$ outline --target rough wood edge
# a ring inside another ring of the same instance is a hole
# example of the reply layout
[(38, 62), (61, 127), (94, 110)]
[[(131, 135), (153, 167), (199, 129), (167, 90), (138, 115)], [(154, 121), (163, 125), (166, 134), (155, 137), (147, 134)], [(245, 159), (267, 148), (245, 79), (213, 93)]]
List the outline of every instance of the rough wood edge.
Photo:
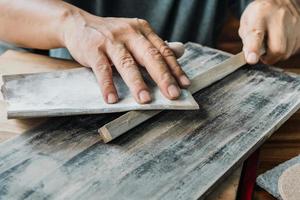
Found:
[(104, 126), (100, 128), (98, 132), (99, 132), (101, 139), (104, 143), (107, 143), (112, 140), (112, 137), (110, 133), (109, 132), (109, 131), (105, 125)]

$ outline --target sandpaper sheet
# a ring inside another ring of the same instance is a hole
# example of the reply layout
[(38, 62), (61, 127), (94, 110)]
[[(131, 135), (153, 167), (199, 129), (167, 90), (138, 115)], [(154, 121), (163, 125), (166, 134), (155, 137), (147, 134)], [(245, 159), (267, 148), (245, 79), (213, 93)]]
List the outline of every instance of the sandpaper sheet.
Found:
[(120, 100), (117, 104), (107, 104), (104, 100), (101, 94), (100, 88), (91, 69), (87, 68), (78, 68), (80, 69), (60, 70), (62, 71), (31, 74), (7, 75), (2, 77), (4, 83), (2, 90), (4, 97), (8, 104), (8, 118), (42, 117), (43, 116), (63, 116), (80, 114), (95, 114), (102, 113), (121, 112), (131, 110), (140, 110), (173, 109), (179, 110), (183, 109), (188, 110), (199, 109), (198, 105), (188, 90), (183, 90), (179, 99), (175, 100), (170, 100), (164, 97), (158, 88), (144, 70), (143, 73), (144, 78), (151, 91), (153, 101), (148, 104), (139, 104), (135, 101), (128, 88), (118, 73), (114, 72), (114, 80)]

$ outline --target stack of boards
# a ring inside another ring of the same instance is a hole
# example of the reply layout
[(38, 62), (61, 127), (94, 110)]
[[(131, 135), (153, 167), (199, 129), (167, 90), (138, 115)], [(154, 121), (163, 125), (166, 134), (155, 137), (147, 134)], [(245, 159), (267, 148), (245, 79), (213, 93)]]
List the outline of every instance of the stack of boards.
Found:
[[(286, 73), (265, 65), (246, 66), (193, 95), (201, 109), (190, 111), (164, 111), (109, 143), (105, 144), (99, 141), (98, 128), (118, 117), (121, 114), (109, 114), (52, 118), (38, 127), (0, 145), (0, 199), (156, 199), (203, 199), (211, 189), (223, 180), (234, 168), (240, 164), (257, 148), (285, 121), (300, 107), (300, 77)], [(211, 68), (230, 57), (228, 54), (192, 43), (186, 43), (186, 53), (179, 61), (190, 78)]]

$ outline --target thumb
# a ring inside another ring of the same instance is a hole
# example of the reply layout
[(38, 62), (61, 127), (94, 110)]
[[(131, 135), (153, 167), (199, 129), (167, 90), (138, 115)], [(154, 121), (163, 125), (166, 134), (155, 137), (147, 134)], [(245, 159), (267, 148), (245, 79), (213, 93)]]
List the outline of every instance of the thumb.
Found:
[(242, 36), (243, 45), (243, 49), (247, 63), (252, 64), (256, 64), (259, 60), (260, 57), (264, 51), (264, 43), (265, 31), (263, 30), (255, 30), (257, 31), (252, 31), (247, 33), (243, 38)]

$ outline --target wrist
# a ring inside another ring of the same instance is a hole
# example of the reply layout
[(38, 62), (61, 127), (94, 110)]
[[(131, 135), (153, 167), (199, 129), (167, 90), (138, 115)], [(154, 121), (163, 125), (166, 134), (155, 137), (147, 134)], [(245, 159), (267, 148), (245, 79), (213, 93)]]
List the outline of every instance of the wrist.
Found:
[(62, 8), (58, 16), (57, 25), (57, 39), (61, 47), (67, 47), (66, 42), (68, 37), (72, 31), (76, 31), (76, 28), (79, 28), (80, 24), (84, 24), (84, 19), (83, 15), (87, 14), (86, 13), (86, 12), (76, 7), (66, 3), (65, 4)]

